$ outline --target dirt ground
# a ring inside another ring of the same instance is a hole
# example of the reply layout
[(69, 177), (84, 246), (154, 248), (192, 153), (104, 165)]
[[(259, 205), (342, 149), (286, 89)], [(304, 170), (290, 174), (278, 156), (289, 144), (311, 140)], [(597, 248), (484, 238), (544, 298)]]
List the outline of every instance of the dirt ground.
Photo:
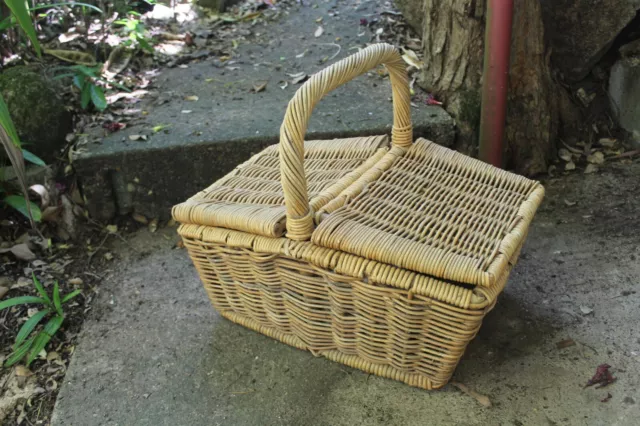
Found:
[[(53, 425), (164, 425), (187, 424), (280, 425), (409, 425), (438, 424), (477, 425), (635, 425), (640, 417), (639, 377), (640, 367), (640, 339), (637, 332), (640, 270), (639, 210), (640, 163), (606, 165), (599, 173), (588, 175), (577, 173), (544, 181), (548, 195), (533, 225), (520, 260), (498, 305), (487, 317), (478, 337), (471, 343), (453, 378), (490, 398), (493, 406), (488, 409), (450, 385), (432, 393), (366, 374), (292, 348), (224, 320), (212, 310), (185, 251), (174, 247), (178, 239), (172, 227), (155, 234), (143, 231), (112, 249), (120, 266), (105, 281), (92, 318), (86, 323), (54, 411)], [(617, 380), (606, 388), (583, 387), (599, 365), (607, 362)]]

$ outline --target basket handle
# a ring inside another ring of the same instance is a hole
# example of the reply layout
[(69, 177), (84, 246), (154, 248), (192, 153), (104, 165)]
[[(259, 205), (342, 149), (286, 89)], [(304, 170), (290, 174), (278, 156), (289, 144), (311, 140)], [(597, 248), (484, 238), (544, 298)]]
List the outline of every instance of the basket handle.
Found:
[(324, 95), (343, 84), (381, 64), (385, 65), (389, 73), (392, 87), (394, 121), (392, 131), (392, 145), (400, 147), (409, 147), (413, 141), (410, 105), (410, 94), (405, 64), (397, 49), (391, 45), (381, 43), (372, 45), (353, 55), (339, 61), (314, 75), (298, 89), (288, 105), (280, 132), (280, 141), (279, 148), (281, 179), (286, 207), (287, 237), (294, 240), (308, 240), (313, 230), (313, 213), (309, 205), (307, 182), (304, 170), (304, 138), (310, 116), (316, 104)]

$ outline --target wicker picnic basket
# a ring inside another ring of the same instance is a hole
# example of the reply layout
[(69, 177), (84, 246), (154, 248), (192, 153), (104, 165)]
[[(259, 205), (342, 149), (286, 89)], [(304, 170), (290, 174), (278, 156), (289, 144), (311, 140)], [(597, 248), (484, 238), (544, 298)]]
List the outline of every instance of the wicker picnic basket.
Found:
[[(539, 183), (480, 162), (423, 139), (413, 142), (410, 114), (410, 97), (405, 66), (395, 47), (377, 43), (321, 71), (304, 84), (289, 103), (281, 129), (280, 144), (267, 148), (203, 191), (173, 209), (174, 218), (181, 223), (179, 232), (199, 273), (213, 306), (226, 318), (288, 344), (365, 371), (427, 389), (439, 388), (448, 382), (469, 341), (476, 335), (487, 312), (492, 308), (505, 285), (545, 190)], [(394, 119), (390, 146), (386, 135), (335, 140), (303, 141), (308, 121), (315, 104), (329, 91), (381, 64), (386, 66), (392, 83)]]

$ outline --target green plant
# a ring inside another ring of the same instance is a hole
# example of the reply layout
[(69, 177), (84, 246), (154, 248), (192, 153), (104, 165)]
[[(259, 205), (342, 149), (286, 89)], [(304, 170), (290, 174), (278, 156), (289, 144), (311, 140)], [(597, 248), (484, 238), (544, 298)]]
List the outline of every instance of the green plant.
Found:
[[(114, 22), (115, 25), (123, 26), (125, 33), (128, 34), (128, 39), (124, 43), (126, 46), (139, 47), (148, 52), (153, 54), (154, 49), (150, 42), (150, 40), (147, 36), (146, 30), (144, 24), (138, 19), (128, 17)], [(128, 15), (135, 16), (139, 16), (139, 13), (132, 11)]]
[[(0, 140), (9, 158), (22, 192), (22, 196), (14, 195), (10, 194), (3, 197), (3, 202), (17, 210), (30, 219), (32, 225), (35, 229), (35, 222), (39, 222), (41, 217), (41, 211), (37, 205), (29, 201), (24, 160), (26, 159), (34, 164), (45, 165), (42, 160), (30, 152), (23, 149), (7, 107), (1, 94), (0, 96)], [(8, 192), (3, 185), (0, 185), (0, 192), (4, 193)], [(5, 183), (4, 176), (0, 176), (0, 183)]]
[[(33, 283), (40, 296), (23, 296), (13, 298), (0, 302), (0, 310), (19, 305), (36, 304), (42, 307), (23, 324), (17, 335), (12, 349), (13, 351), (5, 361), (3, 366), (8, 367), (27, 357), (27, 367), (45, 347), (61, 326), (65, 317), (62, 306), (81, 293), (79, 289), (61, 297), (58, 281), (54, 283), (52, 296), (51, 298), (33, 273)], [(49, 320), (40, 331), (34, 331), (39, 323), (49, 315)]]
[[(12, 15), (20, 26), (31, 42), (38, 56), (41, 56), (41, 50), (34, 27), (32, 22), (30, 13), (25, 0), (3, 0), (12, 13)], [(2, 26), (6, 27), (10, 26), (11, 21), (6, 22), (6, 19), (2, 21)]]
[(99, 81), (119, 88), (130, 93), (129, 89), (115, 82), (108, 80), (101, 76), (103, 64), (97, 64), (96, 66), (90, 67), (83, 65), (77, 65), (61, 68), (69, 72), (57, 75), (55, 79), (73, 77), (73, 84), (79, 89), (81, 97), (81, 105), (84, 110), (92, 103), (98, 111), (102, 111), (106, 109), (107, 103), (102, 86), (98, 85)]

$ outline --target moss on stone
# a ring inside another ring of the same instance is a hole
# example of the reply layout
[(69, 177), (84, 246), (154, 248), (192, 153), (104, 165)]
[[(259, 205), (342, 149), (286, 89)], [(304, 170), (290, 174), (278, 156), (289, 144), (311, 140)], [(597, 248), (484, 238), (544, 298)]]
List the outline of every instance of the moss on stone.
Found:
[(54, 83), (31, 68), (24, 66), (16, 66), (0, 73), (0, 92), (3, 96), (20, 137), (25, 147), (45, 159), (51, 161), (55, 156), (57, 150), (64, 146), (66, 134), (71, 131), (72, 117), (54, 90)]

